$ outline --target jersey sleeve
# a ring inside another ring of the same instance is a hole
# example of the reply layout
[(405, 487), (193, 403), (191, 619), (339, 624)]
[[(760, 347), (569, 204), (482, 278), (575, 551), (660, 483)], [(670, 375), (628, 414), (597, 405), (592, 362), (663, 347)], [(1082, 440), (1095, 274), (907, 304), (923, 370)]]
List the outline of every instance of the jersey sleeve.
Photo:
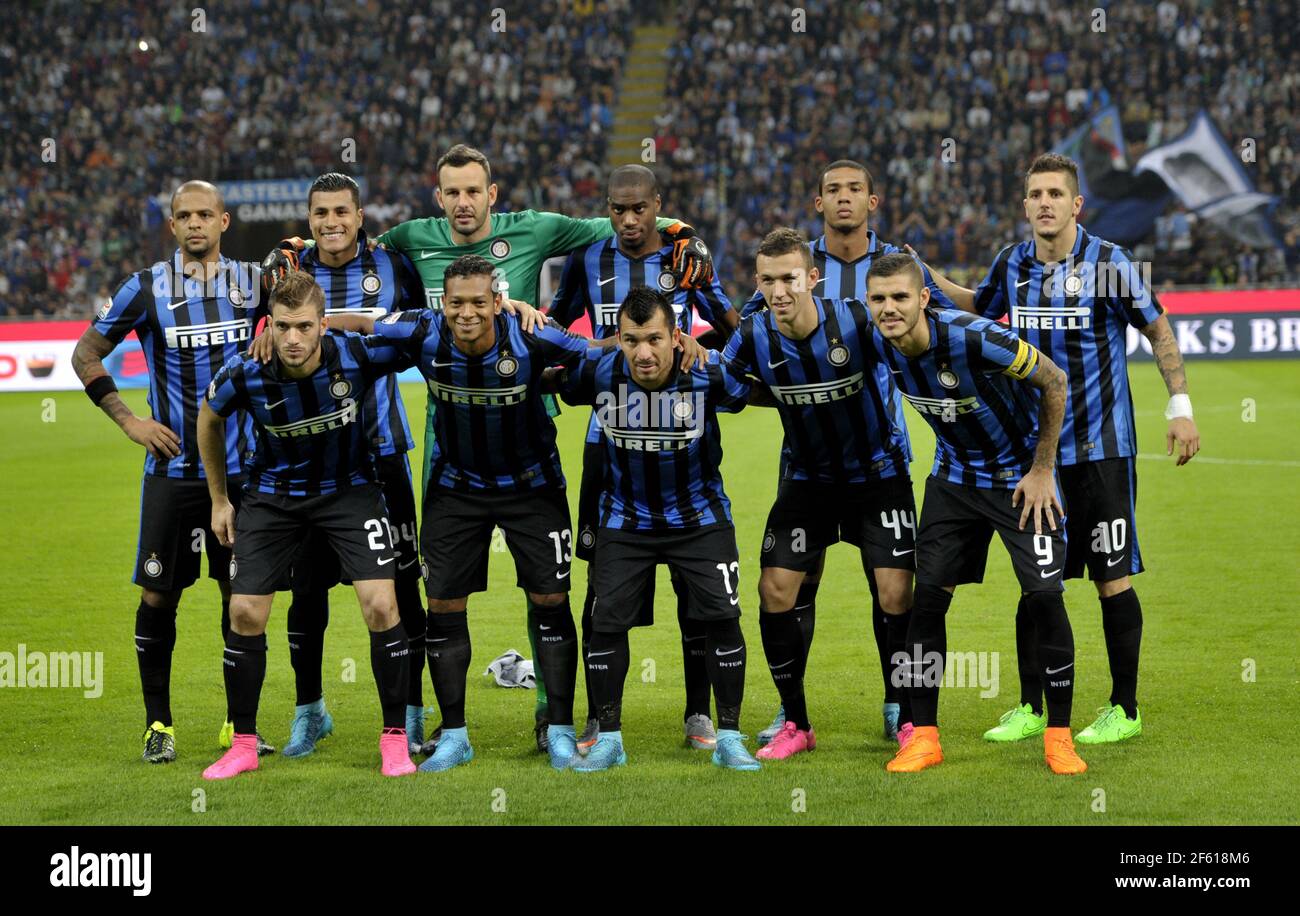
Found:
[(358, 362), (366, 367), (368, 377), (378, 378), (393, 372), (399, 372), (411, 367), (417, 362), (417, 354), (410, 348), (380, 334), (364, 335), (350, 334), (346, 336), (348, 345)]
[(1025, 340), (995, 324), (985, 323), (980, 327), (981, 343), (980, 354), (982, 360), (988, 368), (1020, 380), (1030, 378), (1038, 370), (1040, 352)]
[(208, 387), (206, 394), (206, 400), (213, 412), (224, 419), (237, 411), (248, 407), (247, 389), (244, 379), (244, 357), (235, 356), (225, 363), (213, 378)]
[(428, 334), (434, 314), (431, 310), (422, 308), (393, 312), (374, 323), (373, 336), (385, 339), (389, 345), (405, 352), (414, 359), (418, 359), (418, 354)]
[[(1124, 322), (1138, 329), (1144, 328), (1164, 314), (1164, 310), (1145, 281), (1138, 265), (1127, 250), (1116, 247), (1112, 251), (1109, 263), (1099, 261), (1097, 284), (1105, 283), (1113, 292), (1108, 298), (1108, 304), (1114, 315)], [(1107, 271), (1103, 280), (1102, 270)]]
[(705, 320), (724, 337), (732, 332), (722, 320), (724, 315), (735, 310), (716, 273), (709, 284), (704, 289), (690, 290), (690, 301), (698, 311), (701, 317)]
[(145, 323), (150, 299), (152, 292), (142, 284), (142, 273), (135, 273), (123, 280), (111, 298), (100, 308), (91, 324), (93, 328), (115, 344), (119, 343), (132, 331)]
[(585, 356), (590, 345), (590, 341), (548, 321), (534, 329), (533, 339), (542, 357), (539, 362), (542, 368), (549, 366), (574, 366)]
[(423, 283), (412, 261), (404, 254), (399, 251), (394, 251), (389, 254), (397, 284), (397, 294), (392, 305), (392, 312), (411, 309), (423, 309), (425, 305), (425, 295)]
[(996, 320), (1007, 314), (1009, 306), (1004, 290), (1004, 285), (1007, 259), (1011, 249), (1006, 247), (998, 256), (984, 279), (975, 290), (974, 301), (975, 313), (983, 317)]
[(957, 308), (956, 304), (945, 294), (933, 276), (929, 268), (918, 259), (918, 263), (921, 269), (925, 284), (930, 291), (930, 306), (949, 309)]
[(566, 368), (561, 378), (560, 387), (560, 394), (565, 403), (572, 406), (595, 405), (595, 380), (600, 361), (608, 351), (590, 347), (575, 363)]
[(740, 310), (740, 316), (742, 320), (757, 312), (762, 310), (766, 305), (766, 301), (760, 291), (756, 290), (751, 296), (742, 306)]
[(384, 232), (376, 238), (377, 243), (384, 245), (387, 249), (401, 252), (406, 250), (412, 222), (408, 220)]
[(576, 248), (613, 236), (613, 225), (608, 217), (585, 219), (575, 218), (552, 212), (534, 211), (533, 234), (539, 249), (548, 257), (565, 254)]
[(755, 349), (753, 344), (754, 322), (752, 318), (744, 318), (735, 333), (728, 339), (722, 354), (722, 361), (742, 376), (754, 374)]
[(564, 266), (559, 287), (547, 310), (548, 317), (567, 328), (579, 319), (589, 304), (589, 298), (584, 251), (574, 251), (568, 257)]
[(716, 350), (709, 350), (706, 368), (710, 381), (710, 396), (716, 409), (721, 412), (738, 413), (745, 407), (751, 388), (751, 383), (739, 368), (725, 361)]

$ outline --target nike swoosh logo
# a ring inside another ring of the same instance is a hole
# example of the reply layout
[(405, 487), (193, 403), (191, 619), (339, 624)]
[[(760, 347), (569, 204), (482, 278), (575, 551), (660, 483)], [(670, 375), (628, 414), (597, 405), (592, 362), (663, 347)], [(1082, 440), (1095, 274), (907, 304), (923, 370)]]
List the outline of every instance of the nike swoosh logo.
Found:
[(1060, 568), (1052, 570), (1044, 571), (1040, 572), (1040, 578), (1046, 579), (1060, 572)]
[(891, 552), (895, 557), (902, 556), (907, 554), (913, 552), (914, 549), (910, 549), (902, 551), (895, 549)]
[(449, 638), (436, 638), (428, 640), (431, 642), (436, 643), (444, 642), (449, 640)]
[(1027, 284), (1032, 282), (1032, 278), (1024, 281), (1017, 282), (1014, 286), (1018, 289)]
[(614, 654), (615, 650), (610, 650), (600, 653), (589, 653), (587, 658), (601, 657)]
[(724, 656), (737, 653), (741, 651), (744, 647), (743, 646), (724, 652), (719, 649), (715, 649), (715, 654), (718, 656)]
[(408, 568), (418, 562), (418, 558), (413, 558), (405, 563), (399, 563), (397, 569), (403, 569)]
[(439, 252), (435, 251), (428, 251), (424, 252), (420, 255), (420, 259), (426, 259), (435, 256)]
[(775, 363), (769, 362), (767, 368), (772, 369), (783, 365), (789, 361), (788, 358), (781, 361)]
[(174, 310), (182, 305), (188, 304), (190, 300), (186, 299), (177, 302), (169, 303), (167, 307), (170, 310)]
[(557, 572), (555, 575), (557, 579), (562, 579), (568, 577), (571, 571), (566, 571), (562, 573)]
[(547, 625), (543, 624), (539, 624), (539, 629), (542, 631), (548, 631), (552, 628)]
[(740, 599), (738, 595), (730, 598), (730, 603), (733, 607), (738, 604)]
[(890, 369), (891, 374), (903, 374), (903, 370)]
[(288, 399), (287, 397), (283, 399), (274, 403), (269, 403), (265, 404), (265, 408), (269, 410), (279, 406), (285, 403)]
[(385, 644), (385, 647), (391, 647), (400, 644), (400, 641), (396, 641)]
[(392, 562), (395, 558), (391, 557), (385, 560), (377, 560), (377, 564), (381, 566), (386, 565)]
[(786, 662), (779, 665), (769, 665), (769, 670), (777, 670), (781, 668), (785, 667), (793, 663), (794, 659), (791, 659)]
[(437, 368), (450, 366), (454, 364), (454, 361), (444, 362), (440, 363), (435, 361), (431, 361), (431, 368)]
[(1107, 566), (1112, 567), (1123, 561), (1124, 557), (1122, 556), (1107, 561)]
[(1065, 670), (1073, 666), (1073, 662), (1066, 665), (1056, 669), (1048, 668), (1045, 669), (1046, 674), (1051, 675)]
[(603, 286), (609, 283), (614, 281), (617, 277), (611, 277), (604, 280), (598, 281), (598, 286)]
[(706, 639), (706, 636), (696, 636), (698, 637), (683, 638), (682, 643), (689, 643), (699, 641)]

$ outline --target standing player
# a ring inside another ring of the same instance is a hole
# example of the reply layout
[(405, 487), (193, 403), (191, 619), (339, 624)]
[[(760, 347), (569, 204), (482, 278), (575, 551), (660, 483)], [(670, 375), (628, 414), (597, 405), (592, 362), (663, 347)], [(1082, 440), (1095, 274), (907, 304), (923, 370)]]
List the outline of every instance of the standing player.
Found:
[[(824, 299), (866, 299), (866, 277), (875, 258), (902, 250), (882, 240), (868, 227), (871, 214), (878, 208), (880, 199), (874, 192), (874, 178), (865, 165), (852, 160), (838, 160), (829, 164), (819, 179), (819, 191), (813, 206), (822, 216), (824, 234), (809, 244), (817, 279), (810, 282), (810, 293)], [(873, 600), (871, 617), (883, 684), (882, 712), (885, 738), (897, 738), (899, 726), (908, 720), (899, 713), (905, 694), (892, 679), (889, 643), (889, 616), (881, 605), (876, 578), (869, 567), (863, 565)], [(825, 559), (819, 556), (817, 564), (806, 576), (795, 606), (802, 624), (803, 642), (810, 647), (815, 629), (815, 601)], [(896, 427), (902, 431), (904, 452), (910, 464), (911, 452), (900, 399), (884, 367), (876, 367), (875, 384), (883, 401), (890, 407)], [(786, 721), (785, 709), (779, 709), (773, 723), (757, 735), (759, 744), (765, 744), (778, 734)], [(768, 306), (763, 294), (758, 289), (740, 311), (744, 318)], [(926, 272), (925, 277), (933, 303), (947, 308), (951, 304)], [(869, 559), (865, 552), (862, 557), (865, 564)]]
[[(776, 500), (769, 515), (761, 552), (760, 625), (766, 658), (781, 699), (785, 721), (776, 736), (757, 753), (758, 759), (783, 759), (816, 746), (802, 685), (809, 647), (800, 618), (813, 603), (805, 579), (820, 570), (826, 548), (841, 540), (857, 546), (888, 622), (889, 682), (898, 684), (892, 660), (904, 650), (912, 596), (915, 515), (906, 433), (875, 381), (879, 361), (874, 347), (870, 313), (860, 300), (823, 299), (812, 294), (819, 278), (804, 235), (781, 227), (767, 234), (756, 253), (756, 282), (769, 307), (746, 318), (723, 354), (730, 367), (758, 378), (772, 392), (784, 427), (781, 477)], [(903, 696), (902, 723), (911, 722)], [(906, 724), (898, 739), (906, 741)]]
[(569, 370), (562, 389), (567, 403), (593, 405), (604, 443), (606, 472), (599, 504), (594, 570), (593, 635), (585, 653), (589, 684), (595, 696), (599, 722), (599, 739), (573, 769), (587, 773), (626, 763), (621, 732), (622, 693), (629, 665), (628, 630), (637, 622), (658, 563), (675, 568), (689, 589), (688, 614), (703, 623), (708, 671), (717, 706), (718, 731), (712, 761), (716, 766), (753, 771), (761, 766), (746, 750), (739, 729), (747, 648), (739, 625), (739, 560), (731, 514), (720, 473), (722, 453), (716, 412), (741, 410), (750, 387), (725, 369), (715, 351), (708, 351), (706, 366), (679, 373), (675, 357), (681, 334), (669, 297), (649, 287), (634, 287), (625, 298), (618, 313), (619, 348), (589, 351), (579, 368)]
[(485, 590), (493, 528), (499, 526), (515, 561), (517, 583), (527, 596), (539, 668), (549, 682), (547, 745), (553, 767), (564, 770), (577, 754), (572, 712), (579, 645), (568, 598), (572, 537), (568, 504), (553, 424), (537, 385), (548, 366), (576, 363), (587, 350), (588, 341), (544, 324), (528, 334), (514, 316), (502, 312), (503, 296), (494, 289), (494, 265), (479, 255), (463, 255), (446, 268), (443, 309), (397, 313), (375, 324), (375, 331), (416, 361), (439, 405), (434, 415), (430, 481), (423, 505), (421, 552), (427, 568), (426, 586), (429, 602), (428, 650), (430, 669), (442, 717), (442, 735), (421, 771), (443, 771), (470, 761), (473, 755), (465, 720), (465, 691), (471, 648), (467, 617), (468, 595)]
[[(1199, 449), (1199, 433), (1193, 419), (1182, 356), (1166, 315), (1127, 251), (1089, 233), (1076, 222), (1085, 200), (1078, 193), (1077, 165), (1067, 157), (1047, 153), (1034, 160), (1026, 176), (1024, 207), (1034, 238), (1003, 249), (976, 292), (937, 278), (960, 307), (995, 320), (1009, 314), (1014, 331), (1064, 368), (1069, 381), (1059, 455), (1061, 487), (1068, 504), (1066, 578), (1082, 577), (1085, 567), (1098, 592), (1112, 685), (1109, 703), (1077, 737), (1084, 744), (1116, 742), (1141, 734), (1142, 724), (1136, 696), (1143, 617), (1130, 577), (1144, 570), (1136, 533), (1136, 429), (1127, 371), (1126, 326), (1134, 326), (1148, 339), (1170, 397), (1166, 410), (1168, 454), (1178, 445), (1178, 467), (1189, 462)], [(1021, 702), (984, 735), (991, 741), (1016, 741), (1042, 732), (1042, 681), (1033, 665), (1035, 632), (1032, 616), (1022, 601), (1016, 620)]]
[(904, 395), (936, 432), (936, 450), (916, 538), (917, 580), (906, 662), (915, 731), (886, 768), (892, 772), (914, 772), (943, 761), (937, 725), (938, 696), (947, 647), (945, 617), (957, 584), (982, 581), (990, 538), (996, 530), (1006, 547), (1040, 636), (1036, 659), (1045, 676), (1048, 722), (1044, 734), (1045, 759), (1055, 774), (1077, 774), (1087, 769), (1074, 750), (1069, 728), (1073, 689), (1074, 640), (1062, 596), (1065, 537), (1056, 522), (1063, 513), (1054, 466), (1066, 395), (1065, 374), (1035, 348), (989, 321), (949, 309), (931, 309), (919, 264), (908, 254), (889, 254), (877, 260), (868, 277), (868, 299), (878, 334), (873, 338), (877, 351)]
[[(325, 298), (321, 288), (306, 273), (298, 273), (279, 282), (271, 296), (269, 325), (276, 358), (266, 365), (246, 353), (233, 357), (212, 379), (196, 425), (212, 503), (211, 526), (223, 545), (231, 549), (231, 626), (223, 656), (226, 692), (234, 723), (233, 747), (203, 773), (205, 779), (225, 779), (259, 767), (255, 741), (256, 712), (266, 667), (266, 628), (276, 585), (287, 572), (305, 535), (322, 530), (346, 577), (352, 581), (371, 637), (371, 662), (383, 714), (380, 748), (384, 776), (413, 774), (404, 726), (409, 648), (398, 614), (393, 582), (396, 555), (365, 423), (357, 416), (372, 387), (399, 367), (400, 351), (382, 342), (336, 332), (326, 333)], [(252, 414), (257, 442), (238, 514), (228, 497), (225, 418), (240, 410)]]
[[(367, 245), (359, 187), (353, 178), (336, 172), (319, 176), (308, 191), (308, 219), (315, 246), (302, 252), (299, 267), (314, 277), (324, 292), (327, 316), (362, 314), (377, 318), (399, 310), (424, 307), (421, 282), (405, 255)], [(418, 753), (424, 740), (423, 684), (426, 614), (419, 590), (420, 577), (415, 506), (407, 454), (413, 442), (395, 373), (370, 388), (361, 407), (398, 553), (395, 571), (397, 602), (411, 651), (405, 725), (411, 753)], [(292, 601), (287, 616), (290, 658), (295, 674), (297, 697), (290, 739), (283, 752), (288, 758), (312, 754), (318, 740), (332, 732), (333, 720), (324, 705), (321, 674), (324, 634), (328, 621), (328, 589), (339, 581), (340, 568), (322, 532), (317, 531), (305, 546), (294, 565)]]
[[(199, 453), (196, 425), (202, 393), (219, 368), (248, 342), (261, 313), (257, 267), (222, 257), (219, 240), (231, 221), (219, 189), (205, 181), (190, 180), (172, 194), (169, 226), (179, 246), (170, 259), (126, 277), (80, 338), (71, 360), (91, 400), (146, 450), (134, 582), (143, 589), (135, 623), (135, 643), (145, 705), (144, 760), (153, 763), (171, 762), (176, 757), (174, 727), (170, 705), (171, 661), (176, 638), (176, 612), (183, 591), (198, 578), (201, 552), (208, 552), (209, 576), (217, 582), (221, 595), (223, 637), (229, 629), (229, 554), (209, 530), (211, 506)], [(148, 368), (151, 418), (138, 418), (127, 408), (102, 362), (133, 329), (139, 339)], [(223, 425), (227, 454), (224, 472), (241, 480), (240, 460), (249, 446), (251, 427), (243, 416), (231, 416)], [(275, 750), (259, 738), (259, 753)]]
[[(458, 143), (438, 160), (435, 198), (447, 215), (406, 221), (382, 234), (377, 241), (410, 257), (424, 284), (427, 308), (442, 309), (445, 268), (465, 253), (484, 256), (500, 270), (500, 292), (537, 306), (539, 273), (546, 259), (613, 235), (613, 228), (608, 218), (576, 219), (555, 213), (530, 210), (492, 214), (498, 192), (487, 157), (474, 148)], [(706, 246), (686, 224), (661, 218), (657, 224), (666, 244), (674, 245), (673, 270), (683, 287), (703, 286), (712, 276), (712, 262)], [(542, 671), (538, 670), (535, 734), (539, 750), (545, 751), (546, 721), (546, 687)], [(436, 398), (428, 396), (422, 486), (427, 489), (430, 478)], [(295, 266), (297, 252), (283, 247), (273, 254), (285, 260), (285, 267)], [(554, 401), (548, 397), (548, 409), (555, 415)]]
[[(607, 188), (609, 218), (617, 234), (574, 251), (566, 262), (560, 287), (548, 308), (548, 316), (567, 328), (586, 313), (597, 347), (614, 347), (618, 344), (616, 318), (619, 305), (633, 286), (658, 288), (670, 295), (678, 326), (689, 340), (695, 310), (712, 325), (720, 340), (725, 341), (740, 319), (717, 278), (703, 288), (681, 288), (671, 268), (672, 247), (664, 245), (656, 229), (661, 200), (654, 172), (642, 165), (623, 165), (610, 172)], [(684, 727), (687, 744), (712, 751), (717, 736), (710, 718), (710, 693), (702, 624), (691, 619), (687, 612), (688, 591), (683, 579), (674, 573), (671, 579), (677, 602), (686, 688)], [(574, 550), (578, 558), (589, 561), (594, 557), (597, 502), (604, 472), (601, 434), (593, 412), (584, 447), (577, 539)], [(596, 742), (599, 722), (589, 683), (587, 726), (577, 745), (582, 753)], [(582, 616), (583, 649), (590, 643), (593, 590), (590, 574)], [(650, 583), (640, 623), (645, 626), (653, 622), (654, 583)]]

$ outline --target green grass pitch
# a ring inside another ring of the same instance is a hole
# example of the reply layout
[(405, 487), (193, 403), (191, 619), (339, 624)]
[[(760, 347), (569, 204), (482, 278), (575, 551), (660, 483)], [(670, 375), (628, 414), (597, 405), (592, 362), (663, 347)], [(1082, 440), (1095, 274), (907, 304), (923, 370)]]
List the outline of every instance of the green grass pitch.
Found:
[[(495, 687), (481, 673), (490, 659), (513, 646), (527, 653), (522, 604), (506, 552), (492, 555), (491, 590), (470, 600), (474, 654), (467, 699), (476, 760), (450, 773), (386, 781), (378, 775), (378, 711), (363, 624), (351, 591), (335, 589), (325, 657), (325, 692), (338, 728), (314, 756), (296, 761), (271, 756), (257, 774), (206, 785), (199, 774), (217, 755), (216, 736), (223, 717), (218, 592), (206, 578), (186, 593), (180, 608), (173, 685), (179, 759), (167, 767), (141, 763), (142, 708), (131, 635), (138, 590), (131, 582), (142, 455), (78, 392), (0, 396), (4, 482), (0, 511), (0, 652), (103, 652), (103, 696), (88, 700), (76, 689), (0, 687), (0, 823), (58, 824), (448, 823), (1079, 824), (1296, 823), (1300, 804), (1296, 762), (1297, 642), (1300, 379), (1295, 362), (1192, 363), (1189, 374), (1205, 451), (1181, 470), (1164, 458), (1163, 388), (1150, 365), (1132, 366), (1142, 455), (1139, 465), (1139, 535), (1148, 572), (1136, 579), (1146, 620), (1140, 690), (1146, 732), (1124, 745), (1080, 749), (1091, 769), (1075, 779), (1049, 775), (1038, 741), (995, 747), (979, 737), (1016, 698), (1013, 621), (1016, 592), (1005, 551), (994, 541), (985, 584), (960, 588), (949, 616), (950, 651), (999, 653), (999, 695), (983, 699), (977, 686), (945, 689), (940, 700), (946, 762), (938, 769), (900, 778), (884, 772), (893, 747), (881, 737), (881, 682), (867, 616), (868, 596), (856, 556), (841, 544), (829, 557), (806, 687), (820, 745), (814, 753), (751, 774), (721, 772), (681, 742), (681, 659), (671, 590), (660, 570), (657, 626), (635, 631), (624, 713), (629, 767), (609, 774), (554, 773), (532, 747), (532, 692)], [(752, 409), (723, 420), (725, 479), (737, 521), (749, 666), (743, 727), (750, 735), (767, 724), (778, 701), (763, 661), (756, 616), (757, 551), (774, 489), (780, 431), (774, 412)], [(1091, 584), (1074, 581), (1066, 593), (1078, 650), (1075, 729), (1085, 725), (1110, 691), (1097, 601)], [(294, 699), (283, 621), (288, 595), (279, 595), (272, 615), (259, 729), (279, 746), (286, 737)], [(559, 420), (565, 467), (576, 491), (585, 411), (570, 409)], [(932, 455), (932, 436), (910, 409), (918, 500)], [(423, 428), (423, 394), (417, 385), (403, 391), (417, 435)], [(584, 565), (574, 562), (575, 611), (585, 584)], [(128, 404), (144, 413), (143, 392), (128, 392)]]

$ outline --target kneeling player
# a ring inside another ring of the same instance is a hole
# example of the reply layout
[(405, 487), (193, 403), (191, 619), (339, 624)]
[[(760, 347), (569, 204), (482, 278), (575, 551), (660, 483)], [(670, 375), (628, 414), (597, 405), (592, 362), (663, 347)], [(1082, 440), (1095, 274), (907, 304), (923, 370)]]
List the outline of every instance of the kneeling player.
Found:
[(680, 374), (676, 361), (681, 335), (668, 297), (648, 287), (633, 287), (618, 311), (619, 348), (589, 351), (581, 365), (568, 371), (561, 390), (568, 404), (593, 405), (605, 451), (605, 473), (600, 497), (594, 566), (593, 633), (586, 655), (588, 681), (596, 699), (600, 737), (573, 769), (584, 773), (626, 763), (621, 732), (622, 693), (629, 666), (628, 630), (636, 625), (658, 564), (665, 563), (683, 579), (689, 592), (688, 614), (704, 623), (708, 672), (717, 707), (718, 732), (712, 759), (715, 766), (754, 771), (761, 766), (746, 750), (739, 728), (747, 648), (739, 625), (739, 564), (734, 529), (720, 473), (721, 447), (716, 412), (741, 410), (750, 387), (727, 370), (714, 350), (704, 367)]
[[(918, 264), (908, 255), (892, 254), (875, 261), (868, 276), (868, 302), (879, 334), (873, 339), (903, 395), (933, 428), (936, 436), (935, 462), (928, 481), (917, 537), (917, 590), (907, 642), (912, 654), (907, 669), (915, 733), (886, 767), (892, 772), (914, 772), (943, 761), (937, 726), (938, 693), (947, 649), (945, 619), (956, 585), (982, 581), (989, 541), (995, 530), (1006, 546), (1040, 634), (1037, 657), (1044, 679), (1049, 723), (1044, 735), (1046, 761), (1056, 774), (1076, 774), (1087, 769), (1075, 752), (1069, 728), (1073, 688), (1074, 644), (1063, 599), (1064, 531), (1056, 522), (1063, 513), (1055, 471), (1056, 450), (1064, 412), (1066, 375), (1036, 349), (993, 323), (955, 310), (926, 308), (929, 298)], [(1033, 532), (1023, 527), (1032, 516)]]
[[(224, 779), (258, 767), (255, 730), (258, 702), (266, 666), (266, 625), (275, 592), (306, 534), (322, 531), (355, 589), (371, 638), (371, 662), (384, 716), (380, 745), (383, 775), (398, 776), (416, 772), (409, 756), (404, 726), (409, 649), (399, 618), (394, 588), (392, 536), (359, 408), (375, 383), (400, 365), (398, 349), (353, 335), (326, 332), (324, 292), (309, 275), (299, 272), (280, 282), (272, 295), (270, 321), (275, 359), (264, 365), (246, 354), (231, 359), (214, 378), (198, 417), (199, 442), (212, 502), (212, 528), (223, 546), (233, 547), (231, 625), (223, 656), (226, 692), (234, 726), (233, 747), (203, 773), (205, 779)], [(241, 409), (253, 416), (257, 445), (238, 515), (227, 495), (224, 418)]]

